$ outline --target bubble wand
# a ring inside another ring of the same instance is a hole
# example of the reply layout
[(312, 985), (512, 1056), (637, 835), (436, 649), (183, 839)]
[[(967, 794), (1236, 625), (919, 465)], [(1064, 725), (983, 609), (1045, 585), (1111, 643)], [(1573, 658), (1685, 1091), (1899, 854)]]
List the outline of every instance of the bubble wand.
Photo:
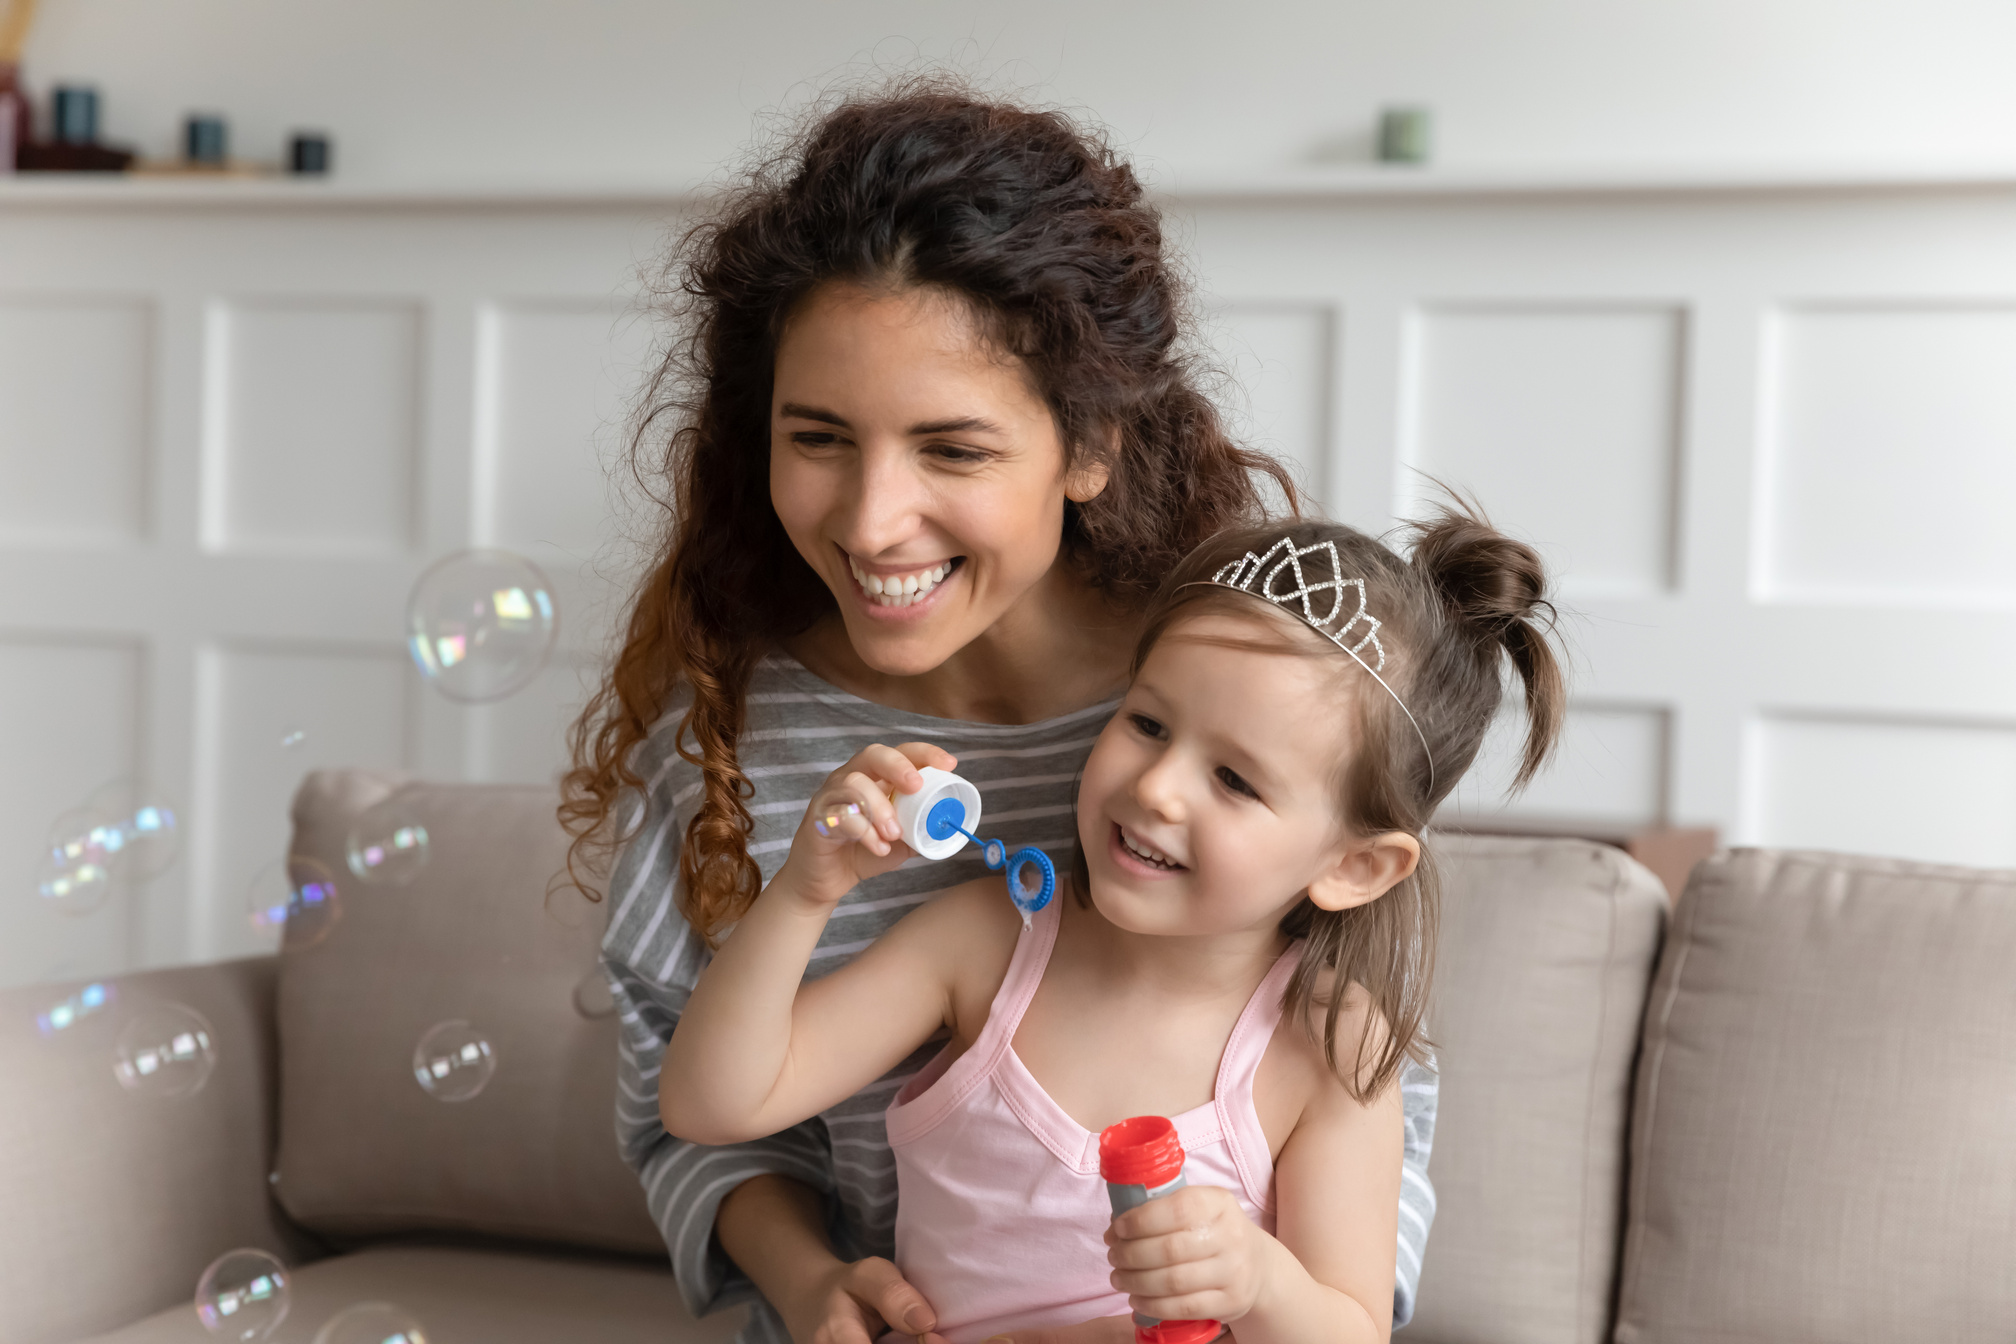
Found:
[(942, 860), (956, 854), (969, 840), (981, 847), (981, 857), (990, 871), (1003, 872), (1009, 896), (1028, 928), (1034, 914), (1048, 905), (1056, 893), (1055, 867), (1043, 850), (1028, 846), (1011, 852), (1000, 839), (983, 839), (975, 833), (980, 823), (981, 801), (977, 789), (963, 777), (932, 767), (922, 767), (919, 772), (925, 784), (915, 793), (893, 797), (903, 838), (912, 850), (928, 860)]

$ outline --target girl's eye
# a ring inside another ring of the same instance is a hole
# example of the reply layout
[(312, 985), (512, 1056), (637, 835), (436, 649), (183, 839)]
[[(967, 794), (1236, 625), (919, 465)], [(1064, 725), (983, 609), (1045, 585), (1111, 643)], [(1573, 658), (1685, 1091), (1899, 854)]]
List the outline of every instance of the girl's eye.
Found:
[(1238, 795), (1258, 800), (1258, 793), (1242, 777), (1228, 768), (1220, 766), (1215, 773), (1220, 782), (1231, 791)]
[(1137, 713), (1130, 716), (1130, 721), (1135, 729), (1151, 739), (1159, 739), (1164, 733), (1164, 729), (1160, 722), (1146, 715)]
[(793, 433), (791, 437), (792, 442), (800, 446), (817, 448), (833, 446), (837, 441), (837, 436), (829, 432), (802, 431)]

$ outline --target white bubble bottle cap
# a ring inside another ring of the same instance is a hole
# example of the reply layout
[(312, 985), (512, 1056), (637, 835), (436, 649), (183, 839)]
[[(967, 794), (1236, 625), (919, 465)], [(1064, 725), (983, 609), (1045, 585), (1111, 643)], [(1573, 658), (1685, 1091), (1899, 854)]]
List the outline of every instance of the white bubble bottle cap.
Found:
[(961, 776), (933, 767), (920, 767), (924, 785), (915, 793), (893, 795), (897, 818), (904, 842), (917, 854), (933, 861), (949, 858), (965, 846), (967, 838), (960, 830), (943, 827), (930, 827), (928, 823), (935, 809), (944, 808), (942, 816), (949, 816), (953, 805), (963, 810), (963, 818), (952, 823), (967, 832), (977, 831), (981, 815), (981, 799), (978, 790)]

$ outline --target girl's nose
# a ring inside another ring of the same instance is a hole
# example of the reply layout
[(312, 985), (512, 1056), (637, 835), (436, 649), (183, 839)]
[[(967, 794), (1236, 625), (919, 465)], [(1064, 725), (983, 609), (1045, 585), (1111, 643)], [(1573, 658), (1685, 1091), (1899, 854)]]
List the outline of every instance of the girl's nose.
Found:
[(1136, 779), (1134, 789), (1136, 801), (1151, 816), (1166, 822), (1180, 822), (1186, 814), (1182, 790), (1182, 768), (1174, 752), (1165, 751), (1149, 764)]

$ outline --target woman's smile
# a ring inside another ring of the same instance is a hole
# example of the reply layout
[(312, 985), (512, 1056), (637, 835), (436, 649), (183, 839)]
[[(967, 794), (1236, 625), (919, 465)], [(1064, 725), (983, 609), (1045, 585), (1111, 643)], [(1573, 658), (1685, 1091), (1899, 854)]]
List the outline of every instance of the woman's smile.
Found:
[(870, 614), (878, 617), (895, 618), (898, 612), (908, 613), (920, 608), (937, 605), (934, 599), (964, 564), (965, 556), (958, 556), (928, 564), (867, 564), (841, 548), (853, 580), (856, 595)]

